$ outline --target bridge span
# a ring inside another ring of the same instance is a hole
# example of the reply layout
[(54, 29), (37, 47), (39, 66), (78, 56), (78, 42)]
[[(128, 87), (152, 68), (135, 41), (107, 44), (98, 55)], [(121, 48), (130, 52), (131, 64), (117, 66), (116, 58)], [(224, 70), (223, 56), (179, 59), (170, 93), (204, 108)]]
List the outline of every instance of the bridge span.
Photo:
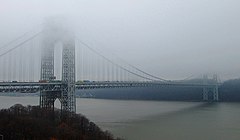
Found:
[[(142, 87), (159, 87), (170, 86), (191, 87), (195, 87), (202, 88), (203, 90), (203, 98), (204, 96), (204, 91), (207, 97), (210, 92), (214, 92), (214, 101), (218, 101), (218, 87), (221, 83), (213, 83), (209, 84), (197, 83), (176, 82), (170, 82), (166, 83), (161, 81), (145, 81), (141, 82), (131, 81), (124, 82), (114, 81), (108, 82), (110, 81), (97, 81), (99, 82), (93, 81), (95, 82), (89, 82), (75, 83), (75, 89), (81, 90), (88, 89), (110, 88), (121, 88)], [(48, 82), (44, 83), (38, 82), (0, 82), (0, 92), (5, 93), (12, 92), (33, 93), (41, 91), (48, 92), (57, 92), (61, 93), (61, 92), (65, 86), (65, 84), (61, 82)], [(205, 97), (205, 100), (204, 98), (202, 99), (206, 101), (209, 99)]]
[[(27, 33), (14, 40), (0, 48), (0, 81), (14, 81), (12, 82), (0, 82), (0, 92), (8, 93), (9, 92), (40, 92), (40, 107), (49, 109), (54, 108), (54, 102), (57, 98), (60, 100), (62, 109), (70, 112), (76, 112), (76, 99), (75, 90), (95, 89), (100, 88), (120, 88), (143, 87), (183, 86), (186, 87), (197, 87), (203, 89), (203, 100), (208, 102), (208, 97), (212, 92), (214, 101), (218, 101), (218, 88), (219, 84), (216, 75), (210, 83), (206, 81), (207, 77), (203, 77), (203, 83), (169, 81), (165, 79), (151, 74), (118, 59), (116, 60), (109, 58), (92, 48), (87, 44), (76, 37), (73, 31), (71, 31), (62, 24), (58, 24), (54, 21), (50, 21), (45, 24), (44, 25), (43, 29)], [(93, 82), (75, 82), (78, 81), (84, 81), (84, 79), (88, 79)], [(48, 82), (38, 82), (39, 79)], [(55, 81), (55, 79), (59, 79), (59, 81)]]

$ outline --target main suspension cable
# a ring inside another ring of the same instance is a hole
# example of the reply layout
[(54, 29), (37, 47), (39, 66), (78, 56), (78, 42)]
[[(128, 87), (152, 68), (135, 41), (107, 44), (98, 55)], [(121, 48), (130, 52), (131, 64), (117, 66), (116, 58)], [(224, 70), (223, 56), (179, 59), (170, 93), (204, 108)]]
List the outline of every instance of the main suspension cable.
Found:
[(11, 52), (16, 49), (23, 45), (29, 41), (35, 38), (43, 32), (41, 31), (37, 33), (31, 37), (25, 40), (14, 47), (1, 54), (0, 53), (0, 57), (2, 57), (10, 52)]
[(148, 80), (155, 81), (155, 79), (150, 78), (140, 75), (129, 70), (125, 68), (120, 65), (115, 63), (111, 60), (101, 54), (87, 44), (82, 41), (79, 39), (78, 40), (79, 42), (93, 52), (109, 62), (114, 65), (122, 69), (123, 70), (124, 70), (134, 75), (142, 78)]

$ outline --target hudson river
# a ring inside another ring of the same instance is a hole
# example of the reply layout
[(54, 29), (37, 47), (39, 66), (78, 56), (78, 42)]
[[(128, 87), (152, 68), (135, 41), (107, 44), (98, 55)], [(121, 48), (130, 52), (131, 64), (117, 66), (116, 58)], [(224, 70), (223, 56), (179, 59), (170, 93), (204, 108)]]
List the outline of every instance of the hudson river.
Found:
[[(92, 121), (99, 125), (102, 129), (111, 131), (116, 136), (124, 138), (127, 140), (240, 140), (240, 103), (210, 103), (188, 102), (178, 102), (156, 101), (144, 101), (122, 100), (87, 99), (77, 98), (77, 113), (83, 114)], [(39, 97), (16, 97), (0, 96), (0, 108), (7, 108), (17, 103), (25, 105), (39, 105)], [(57, 107), (61, 106), (58, 100), (55, 103)]]

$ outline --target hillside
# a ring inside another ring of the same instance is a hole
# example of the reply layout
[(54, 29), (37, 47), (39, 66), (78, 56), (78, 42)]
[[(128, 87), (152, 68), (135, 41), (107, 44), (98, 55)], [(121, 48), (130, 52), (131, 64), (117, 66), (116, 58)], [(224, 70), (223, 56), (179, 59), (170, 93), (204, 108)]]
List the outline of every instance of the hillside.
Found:
[(62, 113), (58, 110), (53, 113), (52, 111), (47, 111), (42, 109), (37, 106), (29, 106), (25, 107), (19, 104), (16, 104), (8, 109), (4, 109), (0, 110), (0, 134), (4, 136), (4, 139), (9, 140), (50, 140), (117, 140), (108, 132), (103, 132), (99, 127), (82, 115), (78, 114), (74, 114), (70, 116), (66, 113), (60, 114)]

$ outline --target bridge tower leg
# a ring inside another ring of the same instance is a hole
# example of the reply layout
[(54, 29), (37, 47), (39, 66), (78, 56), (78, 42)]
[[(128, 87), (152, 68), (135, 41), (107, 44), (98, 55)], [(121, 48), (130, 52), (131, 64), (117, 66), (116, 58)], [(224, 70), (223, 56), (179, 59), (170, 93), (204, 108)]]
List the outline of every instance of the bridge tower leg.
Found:
[(62, 109), (68, 111), (72, 112), (76, 112), (76, 106), (75, 87), (75, 41), (72, 39), (66, 40), (68, 41), (63, 42), (62, 61), (62, 81), (63, 87), (61, 95), (62, 97)]
[[(45, 37), (43, 40), (41, 56), (41, 80), (43, 80), (50, 81), (54, 75), (54, 44), (46, 39)], [(40, 90), (40, 107), (43, 108), (49, 109), (54, 107), (54, 103), (53, 105), (55, 98), (54, 100), (52, 95), (51, 97), (49, 91), (46, 91)], [(53, 104), (52, 102), (53, 100)]]
[(218, 84), (218, 79), (217, 75), (213, 75), (213, 79), (216, 85), (213, 87), (213, 101), (218, 101), (219, 99), (218, 87), (217, 82)]
[(41, 80), (45, 80), (50, 81), (51, 79), (54, 75), (54, 44), (49, 42), (50, 41), (43, 41), (43, 44), (41, 58)]
[[(203, 87), (203, 101), (208, 101), (208, 100), (209, 94), (208, 96), (209, 92), (209, 89), (207, 87)], [(207, 84), (208, 76), (207, 75), (203, 75), (203, 84)]]
[(213, 101), (219, 101), (218, 87), (217, 84), (213, 89)]
[(205, 86), (203, 89), (203, 101), (208, 101), (208, 95), (209, 91)]

